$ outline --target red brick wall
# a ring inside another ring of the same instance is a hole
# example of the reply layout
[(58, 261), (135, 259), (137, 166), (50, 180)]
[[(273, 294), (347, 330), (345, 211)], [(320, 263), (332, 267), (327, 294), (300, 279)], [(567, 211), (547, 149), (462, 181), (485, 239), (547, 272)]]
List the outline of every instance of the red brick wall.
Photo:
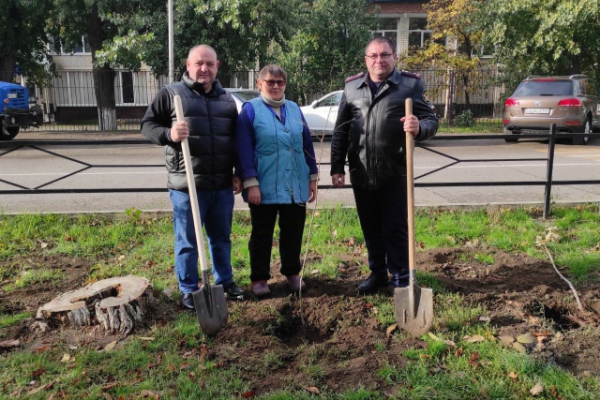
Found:
[(386, 14), (409, 13), (425, 13), (422, 6), (428, 2), (405, 2), (400, 1), (396, 2), (373, 2), (373, 7), (379, 6), (381, 16), (382, 15)]

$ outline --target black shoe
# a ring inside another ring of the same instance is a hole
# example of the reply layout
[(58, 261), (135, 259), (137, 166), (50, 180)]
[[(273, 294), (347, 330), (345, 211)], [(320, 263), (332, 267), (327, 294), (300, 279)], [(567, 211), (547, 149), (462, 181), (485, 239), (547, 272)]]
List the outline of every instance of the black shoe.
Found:
[(245, 296), (246, 296), (246, 292), (240, 288), (233, 282), (232, 282), (224, 286), (225, 293), (226, 291), (228, 297), (233, 300), (244, 300)]
[(182, 294), (181, 304), (185, 311), (195, 311), (195, 305), (194, 305), (192, 293)]
[(369, 277), (364, 281), (358, 285), (358, 289), (359, 293), (365, 293), (372, 292), (379, 288), (387, 287), (389, 283), (389, 279), (387, 274), (379, 274), (371, 273)]

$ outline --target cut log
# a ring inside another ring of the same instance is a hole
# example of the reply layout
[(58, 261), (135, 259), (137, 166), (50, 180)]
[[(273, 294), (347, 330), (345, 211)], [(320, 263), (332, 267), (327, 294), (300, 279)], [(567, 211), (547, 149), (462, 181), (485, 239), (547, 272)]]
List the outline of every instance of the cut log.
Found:
[(135, 327), (143, 322), (154, 301), (150, 282), (143, 277), (131, 276), (115, 277), (95, 282), (80, 289), (64, 293), (38, 309), (36, 318), (46, 320), (51, 326), (66, 325), (77, 327), (88, 326), (97, 322), (107, 331), (111, 333), (119, 333), (125, 336), (129, 334)]

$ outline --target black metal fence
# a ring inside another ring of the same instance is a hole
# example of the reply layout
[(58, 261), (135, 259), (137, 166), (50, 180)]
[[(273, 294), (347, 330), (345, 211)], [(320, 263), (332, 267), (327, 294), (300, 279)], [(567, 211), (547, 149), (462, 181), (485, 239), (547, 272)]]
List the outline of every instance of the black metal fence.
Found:
[[(92, 71), (64, 70), (55, 72), (48, 87), (39, 87), (28, 84), (26, 79), (21, 76), (16, 76), (14, 81), (29, 87), (31, 101), (35, 98), (42, 107), (44, 115), (43, 131), (100, 131), (99, 118), (103, 118), (103, 124), (107, 124), (106, 113), (113, 113), (105, 130), (122, 131), (138, 131), (144, 113), (156, 94), (169, 80), (163, 76), (157, 77), (148, 71), (116, 71), (112, 74), (113, 87), (100, 87), (95, 81)], [(427, 86), (427, 99), (434, 105), (443, 125), (469, 126), (477, 123), (500, 126), (503, 101), (503, 88), (497, 85), (497, 71), (493, 69), (479, 69), (464, 74), (450, 70), (428, 70), (418, 71)], [(223, 87), (235, 87), (254, 88), (257, 71), (238, 71), (227, 77), (221, 77)], [(332, 91), (342, 89), (345, 76), (341, 76), (328, 85)], [(327, 93), (308, 93), (306, 100), (309, 104)], [(110, 98), (115, 100), (99, 106), (97, 91), (102, 91), (103, 99)]]

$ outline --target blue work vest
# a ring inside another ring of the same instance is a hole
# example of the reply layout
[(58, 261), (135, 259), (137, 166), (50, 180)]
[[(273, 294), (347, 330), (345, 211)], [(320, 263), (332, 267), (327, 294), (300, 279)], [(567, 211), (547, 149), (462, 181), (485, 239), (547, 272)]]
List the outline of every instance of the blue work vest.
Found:
[(259, 97), (249, 101), (254, 108), (255, 116), (253, 123), (256, 143), (255, 148), (255, 162), (261, 197), (261, 204), (286, 204), (307, 202), (309, 197), (309, 182), (310, 172), (304, 155), (303, 134), (303, 122), (299, 107), (291, 101), (285, 101), (286, 116), (285, 124), (281, 122)]

